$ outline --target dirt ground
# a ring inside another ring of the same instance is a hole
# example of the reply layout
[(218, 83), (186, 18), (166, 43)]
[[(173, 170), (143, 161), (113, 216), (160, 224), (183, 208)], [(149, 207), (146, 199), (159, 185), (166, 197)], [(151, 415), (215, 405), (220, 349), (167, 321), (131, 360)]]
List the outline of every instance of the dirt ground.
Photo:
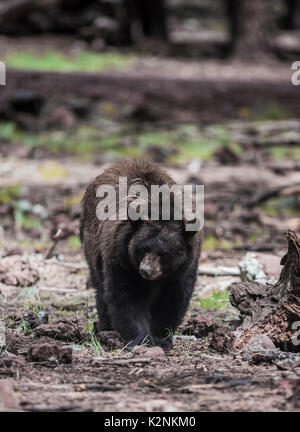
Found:
[[(296, 372), (279, 370), (275, 365), (252, 365), (240, 355), (220, 353), (210, 348), (211, 335), (194, 339), (176, 339), (173, 350), (166, 356), (161, 353), (148, 357), (147, 349), (141, 352), (128, 353), (123, 350), (98, 346), (91, 337), (91, 326), (96, 317), (93, 289), (87, 287), (88, 273), (77, 244), (74, 251), (70, 251), (70, 243), (62, 240), (55, 251), (59, 256), (44, 260), (48, 245), (38, 244), (34, 246), (33, 232), (19, 232), (15, 242), (4, 234), (3, 253), (19, 247), (34, 268), (38, 268), (39, 280), (30, 287), (21, 288), (1, 283), (0, 288), (4, 308), (3, 317), (6, 323), (6, 346), (10, 362), (0, 367), (1, 382), (12, 383), (15, 407), (20, 410), (39, 411), (200, 411), (297, 411), (299, 407), (299, 379)], [(57, 208), (65, 198), (67, 192), (56, 182), (43, 182), (34, 163), (10, 159), (1, 163), (9, 163), (11, 170), (6, 173), (3, 184), (20, 183), (27, 189), (27, 193), (38, 202), (45, 200), (50, 203), (47, 210), (51, 211), (51, 205)], [(212, 291), (222, 284), (228, 285), (239, 277), (199, 276), (188, 317), (214, 317), (224, 321), (236, 318), (236, 312), (227, 304), (226, 309), (205, 310), (200, 307), (197, 297), (210, 287)], [(28, 348), (46, 343), (59, 347), (72, 346), (72, 364), (61, 364), (46, 358), (42, 361), (29, 361)], [(78, 165), (69, 161), (66, 165), (70, 174), (63, 186), (75, 193), (95, 173), (100, 171), (99, 167), (85, 165), (81, 173)], [(204, 251), (201, 265), (219, 265), (236, 266), (243, 255), (243, 251)], [(27, 316), (30, 311), (36, 318), (48, 313), (50, 325), (63, 324), (48, 336), (46, 331), (39, 332), (28, 325)], [(219, 180), (211, 176), (211, 168), (206, 167), (202, 172), (204, 183), (208, 185)], [(277, 258), (277, 266), (269, 266), (269, 276), (278, 276), (280, 268), (277, 249), (271, 256)], [(178, 181), (184, 181), (186, 170), (172, 168), (171, 172)], [(247, 170), (245, 166), (231, 172), (230, 178), (233, 183), (239, 169)], [(116, 360), (133, 358), (133, 362), (119, 364)], [(220, 178), (224, 179), (230, 167), (224, 167)], [(266, 172), (271, 178), (280, 184), (281, 178)], [(251, 169), (253, 181), (258, 173)], [(27, 245), (23, 240), (32, 238)], [(284, 244), (279, 247), (284, 252)], [(251, 181), (250, 174), (246, 181)]]
[[(8, 123), (0, 139), (0, 316), (6, 327), (0, 326), (0, 345), (4, 345), (0, 357), (0, 411), (164, 411), (300, 411), (300, 368), (283, 368), (273, 362), (254, 364), (241, 353), (232, 351), (226, 344), (226, 335), (217, 332), (225, 326), (233, 331), (240, 315), (230, 304), (228, 297), (231, 284), (242, 280), (237, 266), (247, 252), (253, 252), (262, 263), (267, 279), (277, 280), (281, 270), (280, 259), (286, 252), (286, 242), (282, 233), (287, 229), (300, 230), (299, 207), (299, 188), (293, 193), (283, 188), (300, 184), (300, 143), (299, 100), (296, 90), (290, 85), (290, 66), (285, 64), (247, 68), (243, 76), (243, 66), (207, 61), (200, 66), (192, 61), (144, 58), (130, 71), (88, 75), (9, 71), (9, 85), (0, 92), (1, 111), (6, 122), (12, 122), (11, 112), (4, 109), (11, 97), (21, 90), (36, 92), (60, 106), (62, 95), (84, 97), (92, 104), (105, 101), (122, 107), (128, 104), (138, 108), (130, 118), (132, 129), (147, 128), (154, 131), (167, 121), (167, 130), (172, 130), (169, 123), (189, 123), (200, 129), (205, 139), (218, 139), (216, 150), (207, 158), (191, 156), (189, 160), (169, 160), (166, 152), (158, 151), (165, 167), (179, 184), (196, 183), (205, 185), (205, 239), (194, 295), (186, 319), (175, 338), (173, 350), (167, 355), (157, 349), (140, 348), (132, 352), (124, 351), (115, 335), (102, 335), (99, 342), (92, 329), (96, 316), (94, 293), (88, 282), (88, 271), (81, 252), (78, 237), (79, 203), (86, 184), (116, 157), (102, 151), (87, 159), (58, 149), (55, 153), (39, 145), (33, 151), (26, 141), (30, 135), (13, 134)], [(49, 133), (42, 121), (36, 129), (37, 117), (19, 117), (17, 121), (33, 134)], [(129, 118), (126, 110), (109, 119), (122, 129)], [(273, 117), (257, 122), (269, 103), (273, 104)], [(47, 259), (53, 243), (53, 236), (60, 227), (63, 236)], [(137, 142), (131, 135), (129, 141), (117, 143), (132, 150)], [(236, 269), (228, 275), (218, 275), (218, 266)], [(275, 191), (270, 198), (259, 200), (263, 193)], [(212, 270), (211, 275), (203, 274), (208, 265)], [(212, 121), (219, 124), (211, 129)], [(64, 116), (73, 120), (64, 110)]]

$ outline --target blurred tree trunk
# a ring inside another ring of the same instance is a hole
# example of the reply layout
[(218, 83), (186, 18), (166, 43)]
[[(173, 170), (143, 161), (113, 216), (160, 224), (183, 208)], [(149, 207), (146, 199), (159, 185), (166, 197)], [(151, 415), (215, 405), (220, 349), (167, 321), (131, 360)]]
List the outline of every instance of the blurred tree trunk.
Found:
[(283, 29), (288, 30), (292, 30), (299, 29), (300, 27), (300, 0), (286, 0), (285, 3), (286, 8), (286, 12), (280, 22), (280, 27)]
[(253, 61), (262, 60), (271, 56), (271, 52), (269, 42), (270, 35), (272, 27), (272, 13), (269, 0), (227, 0), (227, 13), (230, 19), (231, 45), (231, 53), (234, 58), (245, 61)]
[(124, 44), (132, 44), (137, 38), (138, 33), (146, 37), (161, 40), (167, 40), (166, 10), (165, 5), (165, 0), (123, 0), (123, 6), (120, 17), (121, 29), (121, 39)]

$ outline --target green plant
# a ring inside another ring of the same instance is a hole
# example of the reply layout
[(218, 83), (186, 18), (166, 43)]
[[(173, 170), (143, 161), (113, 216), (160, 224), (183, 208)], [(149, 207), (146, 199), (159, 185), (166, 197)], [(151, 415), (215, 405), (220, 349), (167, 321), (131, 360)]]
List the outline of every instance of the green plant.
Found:
[(95, 334), (94, 334), (93, 330), (89, 330), (88, 332), (89, 340), (84, 342), (83, 342), (82, 346), (87, 348), (94, 354), (102, 354), (104, 350), (99, 340)]
[(229, 303), (229, 294), (228, 290), (223, 292), (213, 292), (210, 297), (203, 297), (205, 298), (198, 297), (197, 300), (199, 303), (200, 307), (204, 309), (211, 310), (224, 309)]
[(22, 333), (27, 336), (33, 336), (33, 333), (27, 321), (23, 318), (19, 324), (16, 330), (18, 334)]

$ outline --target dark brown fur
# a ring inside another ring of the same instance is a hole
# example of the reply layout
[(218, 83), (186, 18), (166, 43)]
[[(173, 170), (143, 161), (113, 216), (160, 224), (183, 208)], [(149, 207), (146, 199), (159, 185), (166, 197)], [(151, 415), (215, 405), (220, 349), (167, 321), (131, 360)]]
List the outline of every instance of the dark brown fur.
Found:
[[(97, 188), (101, 185), (108, 184), (114, 186), (118, 192), (119, 177), (127, 177), (129, 185), (137, 182), (146, 186), (149, 191), (151, 185), (176, 184), (158, 165), (142, 160), (126, 160), (118, 163), (107, 169), (88, 186), (82, 202), (81, 241), (90, 270), (92, 283), (96, 291), (100, 330), (117, 330), (128, 344), (132, 346), (141, 343), (148, 338), (152, 344), (157, 344), (164, 347), (170, 347), (173, 334), (182, 320), (188, 306), (195, 282), (201, 246), (201, 232), (186, 232), (184, 221), (145, 221), (133, 222), (129, 220), (123, 221), (99, 220), (96, 214), (96, 209), (100, 199), (96, 197)], [(159, 261), (159, 277), (149, 280), (141, 276), (142, 262), (151, 265), (152, 256)]]

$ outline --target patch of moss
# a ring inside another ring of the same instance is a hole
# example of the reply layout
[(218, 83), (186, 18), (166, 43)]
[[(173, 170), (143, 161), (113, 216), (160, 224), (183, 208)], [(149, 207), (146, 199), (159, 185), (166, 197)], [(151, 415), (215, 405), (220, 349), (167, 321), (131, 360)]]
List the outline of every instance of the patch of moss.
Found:
[(269, 153), (271, 157), (279, 159), (288, 159), (299, 160), (300, 158), (300, 147), (292, 147), (284, 145), (280, 146), (275, 146), (268, 149), (268, 153)]
[(205, 238), (203, 245), (203, 249), (206, 250), (213, 250), (217, 248), (218, 244), (218, 239), (214, 236), (212, 234), (208, 234)]
[(219, 249), (226, 250), (230, 250), (237, 246), (241, 246), (242, 245), (242, 241), (238, 239), (234, 241), (230, 241), (226, 239), (220, 239), (218, 246)]
[(210, 297), (202, 298), (197, 296), (197, 300), (199, 304), (202, 309), (210, 310), (214, 310), (223, 309), (229, 304), (229, 295), (230, 295), (228, 291), (223, 291), (225, 292), (213, 292)]
[(76, 236), (71, 236), (69, 239), (68, 243), (69, 247), (72, 252), (78, 252), (80, 250), (81, 246), (81, 244), (79, 238)]
[(224, 125), (220, 124), (212, 124), (206, 129), (206, 133), (210, 136), (214, 138), (217, 138), (222, 140), (226, 139), (227, 141), (230, 137), (230, 135), (228, 130)]
[(0, 204), (10, 204), (16, 201), (21, 198), (22, 194), (22, 187), (19, 185), (11, 185), (7, 186), (1, 186), (0, 189)]
[(243, 152), (244, 151), (241, 145), (233, 141), (230, 141), (227, 145), (230, 150), (235, 154), (238, 156), (240, 156)]
[(51, 180), (60, 179), (67, 177), (68, 173), (67, 171), (62, 164), (52, 161), (54, 162), (48, 162), (41, 166), (39, 170), (43, 178)]
[(80, 71), (87, 72), (97, 72), (105, 70), (116, 70), (125, 69), (131, 66), (137, 58), (132, 55), (111, 52), (109, 53), (96, 53), (87, 51), (79, 53), (78, 55), (70, 57), (56, 52), (49, 52), (39, 55), (29, 51), (25, 51), (23, 52), (18, 52), (4, 56), (3, 61), (9, 67), (18, 69), (44, 71), (71, 72), (76, 72)]
[(184, 143), (180, 146), (178, 150), (179, 150), (178, 154), (172, 159), (177, 162), (185, 162), (194, 159), (199, 158), (205, 160), (211, 159), (214, 153), (221, 145), (221, 143), (214, 141), (202, 139), (198, 138), (200, 139), (195, 139)]
[(205, 250), (209, 251), (217, 249), (224, 250), (230, 250), (238, 246), (242, 246), (242, 243), (243, 244), (241, 239), (236, 239), (233, 241), (223, 238), (218, 238), (216, 237), (212, 234), (207, 234), (205, 237), (203, 245), (203, 250)]
[(17, 127), (15, 123), (11, 122), (2, 122), (4, 123), (0, 123), (0, 136), (2, 140), (12, 141), (13, 140), (15, 135), (17, 132)]

